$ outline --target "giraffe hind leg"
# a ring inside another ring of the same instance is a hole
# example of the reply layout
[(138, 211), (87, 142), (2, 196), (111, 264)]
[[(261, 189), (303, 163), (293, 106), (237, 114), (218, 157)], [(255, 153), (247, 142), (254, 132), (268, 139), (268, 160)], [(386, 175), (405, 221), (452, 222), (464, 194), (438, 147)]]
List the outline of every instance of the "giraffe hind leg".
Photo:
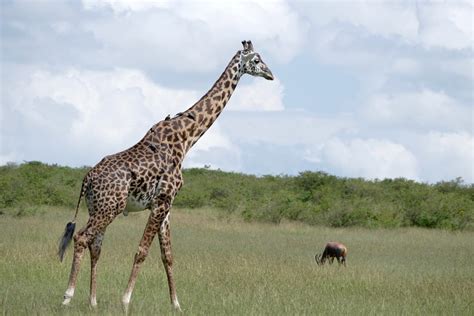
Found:
[[(74, 294), (78, 275), (82, 259), (86, 248), (91, 250), (91, 304), (96, 303), (95, 294), (96, 267), (99, 257), (100, 251), (101, 241), (106, 228), (113, 220), (118, 213), (114, 210), (113, 212), (106, 212), (110, 216), (105, 216), (105, 220), (98, 221), (95, 215), (90, 216), (88, 222), (85, 227), (75, 234), (74, 239), (74, 255), (67, 289), (64, 295), (63, 305), (68, 305), (70, 302)], [(94, 242), (98, 243), (100, 244), (91, 244)]]
[(87, 232), (88, 229), (87, 226), (85, 228), (80, 230), (74, 237), (74, 252), (70, 275), (69, 278), (68, 287), (64, 295), (64, 299), (62, 303), (64, 305), (68, 305), (74, 295), (76, 285), (77, 277), (80, 267), (81, 262), (84, 254), (84, 252), (89, 243), (89, 239)]

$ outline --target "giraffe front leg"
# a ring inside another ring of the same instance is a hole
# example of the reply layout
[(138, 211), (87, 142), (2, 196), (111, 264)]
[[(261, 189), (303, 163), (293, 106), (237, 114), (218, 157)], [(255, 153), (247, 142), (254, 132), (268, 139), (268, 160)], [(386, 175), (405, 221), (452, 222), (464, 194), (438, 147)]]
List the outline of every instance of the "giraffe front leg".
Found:
[(143, 262), (148, 254), (149, 249), (156, 234), (159, 228), (160, 218), (164, 216), (158, 212), (151, 212), (148, 221), (146, 225), (145, 230), (139, 245), (137, 253), (135, 254), (134, 261), (131, 273), (127, 287), (122, 299), (123, 306), (126, 313), (128, 312), (128, 308), (136, 281), (140, 267)]
[(101, 232), (96, 235), (92, 242), (89, 246), (91, 261), (91, 265), (90, 288), (90, 304), (93, 308), (97, 306), (96, 289), (97, 265), (101, 251), (102, 242), (104, 234), (105, 233)]
[(173, 308), (178, 311), (181, 311), (180, 305), (177, 297), (175, 284), (172, 267), (173, 261), (171, 247), (170, 224), (169, 218), (170, 214), (169, 211), (160, 226), (159, 231), (159, 239), (161, 252), (161, 256), (164, 267), (167, 275), (170, 297)]

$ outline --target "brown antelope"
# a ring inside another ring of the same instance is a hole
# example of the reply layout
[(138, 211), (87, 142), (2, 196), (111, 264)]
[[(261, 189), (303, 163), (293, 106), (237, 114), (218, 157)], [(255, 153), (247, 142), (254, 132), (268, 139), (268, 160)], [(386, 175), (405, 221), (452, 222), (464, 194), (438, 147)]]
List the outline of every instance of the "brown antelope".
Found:
[(326, 245), (322, 254), (317, 254), (315, 255), (315, 259), (318, 265), (322, 265), (328, 260), (330, 264), (332, 264), (334, 260), (334, 258), (336, 258), (339, 264), (344, 264), (344, 266), (346, 265), (347, 247), (341, 243), (337, 242), (328, 242)]

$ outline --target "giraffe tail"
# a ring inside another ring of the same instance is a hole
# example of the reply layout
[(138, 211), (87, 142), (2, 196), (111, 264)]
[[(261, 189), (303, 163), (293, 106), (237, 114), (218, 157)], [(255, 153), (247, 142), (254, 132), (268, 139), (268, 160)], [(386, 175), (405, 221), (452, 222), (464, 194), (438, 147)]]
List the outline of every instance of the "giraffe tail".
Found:
[(58, 255), (61, 263), (63, 259), (65, 252), (71, 241), (73, 237), (76, 225), (75, 221), (77, 217), (80, 204), (80, 202), (84, 194), (85, 188), (85, 184), (87, 177), (86, 175), (82, 183), (81, 190), (75, 213), (74, 219), (70, 222), (68, 222), (66, 226), (63, 234), (59, 242)]
[(61, 263), (63, 260), (64, 254), (74, 234), (76, 224), (74, 223), (76, 222), (68, 222), (65, 229), (64, 233), (60, 241), (59, 246), (58, 255)]

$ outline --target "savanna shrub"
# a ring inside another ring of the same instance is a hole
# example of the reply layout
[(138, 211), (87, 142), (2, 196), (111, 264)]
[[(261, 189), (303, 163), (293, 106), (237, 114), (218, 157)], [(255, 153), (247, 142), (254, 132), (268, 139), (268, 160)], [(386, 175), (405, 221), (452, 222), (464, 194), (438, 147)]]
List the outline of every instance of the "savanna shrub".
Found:
[[(324, 225), (336, 227), (358, 226), (369, 227), (385, 227), (418, 226), (430, 228), (455, 229), (467, 229), (474, 230), (474, 185), (464, 184), (461, 178), (450, 181), (431, 185), (400, 178), (370, 181), (362, 179), (340, 178), (321, 172), (305, 171), (296, 176), (257, 176), (206, 169), (184, 169), (184, 185), (174, 201), (175, 207), (188, 208), (214, 208), (226, 216), (231, 213), (237, 214), (249, 221), (260, 221), (279, 223), (283, 220), (299, 221), (314, 225)], [(63, 206), (67, 210), (72, 209), (77, 201), (83, 177), (90, 168), (72, 168), (45, 164), (38, 162), (30, 162), (19, 165), (11, 164), (0, 167), (0, 214), (16, 214), (23, 217), (38, 212), (38, 206), (45, 205)]]

